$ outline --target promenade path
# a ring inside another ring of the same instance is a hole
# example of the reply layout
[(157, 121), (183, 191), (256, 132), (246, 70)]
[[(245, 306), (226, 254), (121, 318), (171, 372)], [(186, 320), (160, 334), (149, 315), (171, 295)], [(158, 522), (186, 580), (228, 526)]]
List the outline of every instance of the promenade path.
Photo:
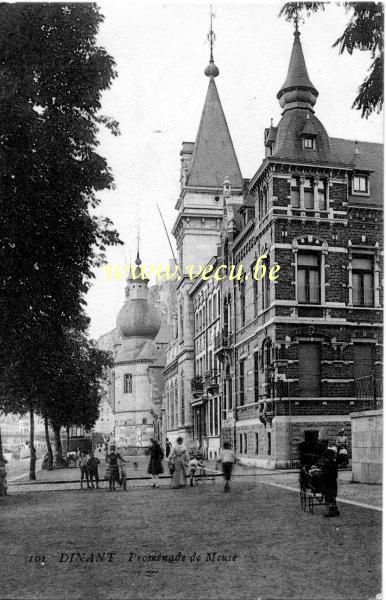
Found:
[[(22, 493), (30, 490), (39, 491), (74, 490), (79, 489), (79, 468), (56, 470), (51, 472), (38, 470), (36, 483), (28, 483), (28, 464), (26, 464), (24, 475), (8, 476), (9, 486), (9, 493)], [(351, 483), (351, 470), (341, 470), (339, 474), (339, 486), (338, 497), (345, 502), (353, 502), (380, 509), (382, 505), (382, 486)], [(244, 467), (236, 465), (233, 477), (234, 481), (241, 481), (256, 482), (288, 487), (298, 490), (298, 471), (283, 471)], [(127, 484), (129, 488), (146, 487), (150, 485), (150, 479), (147, 479), (147, 471), (148, 457), (124, 457), (130, 461), (126, 466), (128, 480)], [(100, 477), (103, 477), (105, 470), (105, 463), (102, 458), (99, 469)], [(208, 462), (208, 472), (215, 472), (216, 462)], [(167, 478), (161, 479), (161, 485), (169, 487), (171, 481)], [(63, 480), (63, 483), (56, 485), (50, 482)], [(164, 462), (166, 476), (168, 471), (166, 461)], [(216, 485), (221, 485), (221, 479), (217, 478)], [(101, 487), (107, 487), (107, 482), (102, 482)]]
[[(323, 519), (324, 507), (316, 507), (314, 515), (301, 511), (298, 493), (279, 485), (296, 488), (297, 473), (251, 473), (239, 467), (230, 494), (224, 494), (222, 481), (176, 490), (170, 489), (169, 480), (165, 479), (160, 489), (151, 488), (148, 480), (141, 480), (141, 485), (110, 493), (104, 488), (97, 490), (79, 489), (79, 484), (70, 484), (73, 489), (63, 490), (60, 484), (9, 485), (9, 496), (0, 500), (2, 559), (0, 565), (0, 597), (5, 600), (92, 599), (153, 599), (258, 600), (371, 600), (381, 591), (381, 511), (351, 504), (340, 504), (341, 516), (333, 519)], [(77, 470), (66, 470), (52, 473), (42, 472), (37, 476), (47, 478), (61, 476), (77, 478)], [(135, 471), (136, 476), (144, 475), (146, 461), (142, 460)], [(357, 488), (356, 484), (342, 483), (340, 487)], [(341, 473), (340, 477), (349, 478), (350, 472)], [(367, 497), (368, 505), (378, 501)], [(378, 486), (369, 486), (377, 493)], [(44, 485), (38, 494), (34, 490)]]

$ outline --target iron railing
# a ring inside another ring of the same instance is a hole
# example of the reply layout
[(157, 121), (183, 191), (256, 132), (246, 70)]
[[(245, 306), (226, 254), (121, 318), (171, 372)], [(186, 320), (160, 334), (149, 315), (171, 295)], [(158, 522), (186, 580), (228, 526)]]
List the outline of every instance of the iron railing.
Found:
[(383, 390), (383, 382), (381, 378), (372, 374), (367, 376), (354, 379), (355, 393), (357, 402), (357, 406), (363, 410), (367, 409), (368, 410), (382, 408)]

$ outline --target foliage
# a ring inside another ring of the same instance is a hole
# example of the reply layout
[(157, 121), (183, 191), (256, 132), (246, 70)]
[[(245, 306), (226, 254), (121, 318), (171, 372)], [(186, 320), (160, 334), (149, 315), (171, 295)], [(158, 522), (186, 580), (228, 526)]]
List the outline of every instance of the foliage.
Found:
[(91, 429), (97, 420), (99, 413), (99, 404), (102, 393), (102, 385), (106, 368), (112, 366), (111, 359), (108, 353), (97, 348), (94, 342), (89, 341), (84, 334), (70, 330), (53, 351), (50, 362), (51, 371), (42, 403), (40, 405), (41, 414), (48, 419), (55, 430), (72, 425), (83, 426), (87, 429)]
[(118, 133), (117, 122), (100, 114), (102, 92), (109, 88), (116, 74), (114, 59), (96, 44), (96, 37), (103, 18), (95, 4), (1, 3), (0, 9), (0, 313), (0, 407), (6, 411), (24, 413), (28, 410), (39, 411), (46, 401), (47, 380), (55, 371), (55, 342), (60, 353), (69, 330), (85, 331), (88, 323), (84, 310), (84, 296), (90, 285), (94, 268), (103, 262), (106, 246), (120, 242), (110, 220), (95, 216), (94, 210), (99, 203), (97, 195), (99, 191), (113, 188), (113, 178), (105, 159), (97, 153), (99, 127), (108, 127), (114, 135)]
[[(349, 18), (347, 25), (343, 33), (332, 46), (338, 46), (340, 55), (346, 50), (351, 55), (355, 50), (370, 51), (371, 61), (368, 75), (359, 88), (358, 93), (352, 107), (362, 111), (362, 116), (367, 118), (374, 112), (379, 113), (383, 106), (383, 100), (384, 36), (384, 12), (383, 3), (367, 2), (343, 2)], [(307, 17), (320, 10), (324, 11), (327, 3), (319, 2), (299, 2), (295, 3), (285, 3), (278, 16), (283, 16), (288, 20), (292, 20), (304, 13)]]

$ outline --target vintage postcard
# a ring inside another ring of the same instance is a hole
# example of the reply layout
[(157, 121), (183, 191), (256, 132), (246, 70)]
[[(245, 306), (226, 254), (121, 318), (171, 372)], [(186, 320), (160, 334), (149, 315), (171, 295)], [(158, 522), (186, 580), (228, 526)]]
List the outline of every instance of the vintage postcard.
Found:
[(383, 141), (384, 3), (307, 3), (102, 0), (98, 2), (0, 3), (0, 486), (0, 600), (164, 599), (223, 600), (381, 600), (383, 433)]

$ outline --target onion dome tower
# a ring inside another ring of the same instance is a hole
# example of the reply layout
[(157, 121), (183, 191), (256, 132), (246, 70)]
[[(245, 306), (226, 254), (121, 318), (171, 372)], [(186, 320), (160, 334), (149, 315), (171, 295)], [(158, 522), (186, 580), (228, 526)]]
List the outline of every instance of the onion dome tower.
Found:
[(161, 322), (159, 316), (149, 302), (148, 297), (149, 292), (148, 287), (149, 280), (144, 274), (143, 279), (140, 275), (142, 262), (138, 251), (135, 263), (135, 273), (131, 272), (127, 279), (127, 285), (125, 289), (125, 302), (118, 314), (117, 319), (117, 327), (123, 339), (136, 338), (154, 339), (157, 335), (161, 326)]

